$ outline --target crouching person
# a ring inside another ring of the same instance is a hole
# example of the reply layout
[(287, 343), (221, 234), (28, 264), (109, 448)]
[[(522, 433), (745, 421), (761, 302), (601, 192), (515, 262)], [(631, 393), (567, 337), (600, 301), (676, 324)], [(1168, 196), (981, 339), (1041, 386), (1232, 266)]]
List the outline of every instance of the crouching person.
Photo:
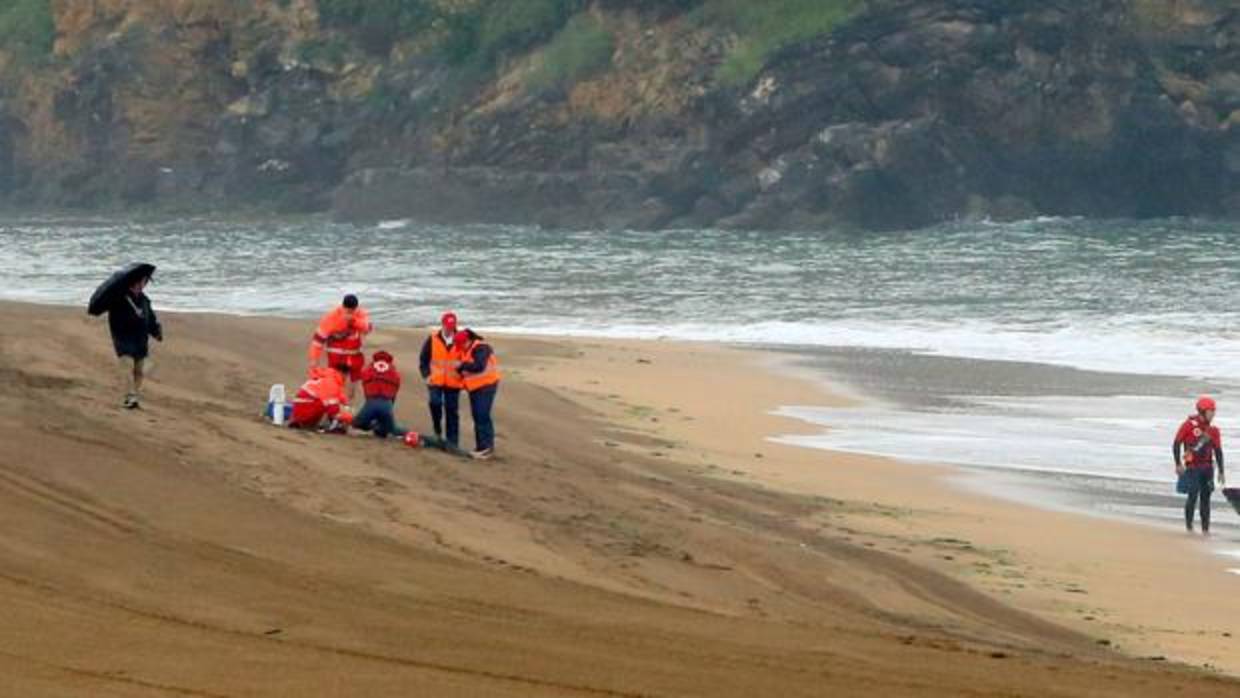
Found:
[(338, 371), (325, 367), (314, 367), (309, 372), (309, 377), (299, 390), (293, 402), (293, 409), (289, 424), (289, 428), (312, 429), (321, 428), (325, 430), (342, 433), (346, 431), (353, 418), (349, 412), (343, 377)]
[(353, 428), (365, 431), (372, 431), (376, 437), (385, 438), (390, 435), (403, 438), (407, 430), (396, 424), (394, 412), (396, 398), (401, 386), (401, 376), (395, 366), (394, 359), (391, 354), (385, 351), (378, 351), (373, 355), (371, 363), (363, 369), (360, 376), (366, 400), (364, 405), (353, 421)]

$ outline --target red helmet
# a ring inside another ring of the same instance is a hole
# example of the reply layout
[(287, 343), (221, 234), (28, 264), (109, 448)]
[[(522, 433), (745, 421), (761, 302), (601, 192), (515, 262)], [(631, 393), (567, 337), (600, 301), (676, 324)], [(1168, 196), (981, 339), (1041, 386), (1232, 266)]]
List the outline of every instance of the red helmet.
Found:
[(384, 362), (390, 364), (394, 362), (393, 356), (388, 352), (384, 350), (379, 350), (373, 354), (372, 359), (373, 363)]
[(1196, 403), (1196, 408), (1198, 412), (1204, 412), (1210, 410), (1216, 410), (1216, 403), (1214, 399), (1208, 396), (1201, 396)]
[(459, 348), (467, 346), (471, 340), (471, 333), (466, 330), (457, 331), (454, 337), (453, 344), (455, 347)]
[(346, 410), (341, 410), (337, 415), (336, 419), (343, 425), (352, 425), (354, 418), (353, 414)]
[(441, 317), (441, 324), (443, 328), (449, 331), (455, 331), (457, 324), (457, 315), (450, 311), (444, 313)]
[(417, 448), (421, 445), (420, 435), (416, 432), (410, 431), (405, 434), (404, 438), (404, 442), (408, 447)]

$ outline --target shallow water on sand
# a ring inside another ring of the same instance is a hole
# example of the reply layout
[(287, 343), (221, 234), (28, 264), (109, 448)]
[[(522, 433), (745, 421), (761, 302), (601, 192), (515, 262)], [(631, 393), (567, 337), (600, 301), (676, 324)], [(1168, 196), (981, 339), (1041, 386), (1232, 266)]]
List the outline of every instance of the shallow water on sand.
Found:
[[(1191, 409), (1194, 396), (1205, 389), (1217, 393), (1225, 405), (1236, 390), (1231, 382), (1083, 370), (1040, 364), (937, 357), (890, 350), (843, 349), (825, 350), (804, 349), (788, 354), (799, 375), (817, 376), (836, 390), (864, 396), (857, 405), (842, 407), (799, 405), (782, 407), (778, 413), (821, 427), (820, 433), (774, 437), (779, 442), (806, 447), (870, 454), (917, 462), (950, 463), (965, 467), (961, 485), (996, 496), (1050, 508), (1138, 519), (1163, 525), (1182, 526), (1183, 495), (1176, 494), (1170, 444), (1175, 430)], [(1240, 519), (1219, 491), (1213, 496), (1215, 533), (1240, 533)], [(1229, 413), (1217, 418), (1227, 440)], [(1233, 465), (1232, 482), (1240, 481), (1240, 466)], [(1215, 546), (1228, 544), (1226, 537), (1216, 537)]]

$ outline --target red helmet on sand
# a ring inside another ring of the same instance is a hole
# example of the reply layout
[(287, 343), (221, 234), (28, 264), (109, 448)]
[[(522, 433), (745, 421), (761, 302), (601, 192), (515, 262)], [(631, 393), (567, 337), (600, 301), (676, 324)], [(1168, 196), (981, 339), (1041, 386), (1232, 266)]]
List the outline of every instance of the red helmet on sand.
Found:
[(1216, 410), (1216, 403), (1214, 399), (1208, 396), (1201, 396), (1196, 403), (1196, 408), (1198, 412), (1204, 412), (1210, 410)]
[(417, 448), (421, 445), (420, 435), (416, 432), (411, 431), (406, 433), (404, 438), (404, 442), (408, 447)]
[(455, 331), (457, 324), (457, 317), (455, 313), (449, 311), (444, 313), (441, 318), (441, 324), (443, 328), (449, 331)]
[(352, 425), (354, 418), (353, 414), (346, 410), (341, 410), (338, 414), (336, 418), (341, 424), (348, 425)]

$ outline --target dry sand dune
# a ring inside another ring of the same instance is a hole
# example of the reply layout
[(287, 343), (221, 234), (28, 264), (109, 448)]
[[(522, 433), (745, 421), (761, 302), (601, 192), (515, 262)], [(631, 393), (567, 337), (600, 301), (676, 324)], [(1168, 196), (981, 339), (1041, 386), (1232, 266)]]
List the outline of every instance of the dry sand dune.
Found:
[[(1240, 696), (1240, 684), (1188, 668), (1122, 658), (1081, 635), (1009, 607), (944, 574), (801, 524), (853, 502), (783, 493), (716, 475), (675, 444), (656, 456), (657, 439), (622, 428), (544, 378), (557, 365), (580, 360), (571, 344), (525, 339), (499, 345), (508, 373), (499, 401), (500, 460), (480, 464), (361, 437), (332, 437), (276, 430), (254, 417), (270, 382), (293, 382), (301, 371), (307, 325), (293, 321), (179, 315), (166, 317), (167, 336), (143, 412), (123, 412), (104, 326), (74, 310), (4, 304), (0, 306), (0, 572), (0, 694), (15, 696), (477, 696), (504, 695), (695, 696), (1053, 696)], [(412, 377), (420, 333), (385, 330), (371, 342), (394, 349)], [(424, 427), (421, 389), (411, 379), (400, 412), (413, 427)]]

